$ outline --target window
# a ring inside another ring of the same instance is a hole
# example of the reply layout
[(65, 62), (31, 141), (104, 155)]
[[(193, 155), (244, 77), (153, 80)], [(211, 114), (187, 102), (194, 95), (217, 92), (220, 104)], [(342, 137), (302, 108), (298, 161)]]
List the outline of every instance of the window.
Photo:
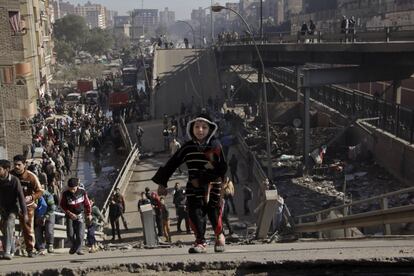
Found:
[(24, 34), (26, 30), (25, 26), (25, 22), (21, 17), (19, 11), (9, 11), (9, 21), (11, 29), (13, 35), (22, 34)]

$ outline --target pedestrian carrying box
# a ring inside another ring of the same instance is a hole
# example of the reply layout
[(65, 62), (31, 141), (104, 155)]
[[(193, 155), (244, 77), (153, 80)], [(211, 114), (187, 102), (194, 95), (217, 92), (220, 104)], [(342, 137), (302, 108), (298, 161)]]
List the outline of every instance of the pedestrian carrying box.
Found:
[(153, 209), (151, 204), (145, 204), (140, 206), (140, 211), (142, 224), (144, 235), (144, 241), (146, 246), (150, 247), (154, 247), (158, 245), (158, 239), (155, 228), (155, 223)]

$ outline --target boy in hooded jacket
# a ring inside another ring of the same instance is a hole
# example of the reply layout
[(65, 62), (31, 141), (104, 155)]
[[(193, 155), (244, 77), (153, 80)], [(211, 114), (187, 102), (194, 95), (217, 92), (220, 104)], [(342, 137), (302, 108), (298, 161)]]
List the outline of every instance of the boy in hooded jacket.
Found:
[(152, 179), (156, 183), (164, 190), (167, 186), (167, 182), (176, 169), (183, 163), (187, 164), (189, 178), (186, 186), (187, 208), (191, 227), (195, 235), (196, 240), (193, 246), (189, 249), (189, 253), (206, 253), (206, 242), (205, 238), (206, 226), (206, 215), (209, 219), (215, 232), (216, 242), (214, 248), (216, 252), (223, 252), (225, 243), (222, 220), (223, 201), (221, 195), (221, 190), (227, 168), (227, 164), (225, 160), (220, 142), (214, 136), (219, 127), (210, 119), (208, 115), (202, 114), (187, 123), (187, 134), (190, 140), (183, 145), (167, 162), (164, 166), (159, 168), (157, 172)]

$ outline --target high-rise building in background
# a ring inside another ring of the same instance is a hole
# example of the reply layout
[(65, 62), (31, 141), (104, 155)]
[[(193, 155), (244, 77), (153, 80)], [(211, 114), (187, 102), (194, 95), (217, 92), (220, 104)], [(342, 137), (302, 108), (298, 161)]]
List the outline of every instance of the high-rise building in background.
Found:
[(0, 158), (10, 158), (15, 155), (30, 151), (31, 139), (31, 128), (27, 121), (37, 113), (37, 99), (49, 91), (49, 82), (52, 78), (53, 73), (51, 69), (54, 62), (53, 55), (53, 43), (51, 37), (51, 14), (48, 0), (2, 0), (0, 6), (0, 60)]
[(132, 40), (139, 40), (140, 37), (146, 33), (153, 31), (157, 26), (158, 24), (158, 9), (134, 9), (131, 14), (131, 20), (132, 18), (131, 27), (131, 36)]
[(86, 23), (89, 27), (90, 28), (98, 28), (105, 29), (106, 27), (106, 7), (102, 5), (98, 4), (94, 4), (88, 1), (85, 5), (77, 5), (75, 8), (75, 14), (76, 14), (85, 18)]
[(207, 21), (206, 9), (200, 7), (197, 9), (193, 9), (191, 13), (191, 20), (197, 21), (202, 23), (200, 24), (202, 24)]
[(172, 25), (175, 21), (175, 12), (173, 11), (169, 11), (167, 7), (164, 10), (159, 12), (159, 20), (160, 24), (165, 25), (163, 26), (168, 26)]
[[(240, 4), (238, 3), (232, 3), (228, 2), (224, 5), (228, 8), (230, 8), (236, 11), (236, 12), (240, 12)], [(227, 20), (231, 20), (232, 21), (236, 19), (238, 20), (237, 15), (233, 12), (229, 10), (226, 10), (226, 16)]]
[(108, 28), (112, 28), (114, 25), (114, 17), (117, 16), (118, 16), (118, 12), (116, 11), (106, 9), (106, 17), (105, 15), (106, 21), (106, 27)]
[(54, 14), (55, 21), (57, 19), (59, 19), (69, 14), (75, 14), (75, 6), (72, 4), (68, 2), (64, 2), (61, 0), (52, 0), (53, 4)]
[(115, 16), (114, 19), (114, 31), (115, 37), (116, 35), (121, 33), (128, 37), (132, 36), (131, 35), (130, 33), (131, 25), (131, 17), (129, 16)]

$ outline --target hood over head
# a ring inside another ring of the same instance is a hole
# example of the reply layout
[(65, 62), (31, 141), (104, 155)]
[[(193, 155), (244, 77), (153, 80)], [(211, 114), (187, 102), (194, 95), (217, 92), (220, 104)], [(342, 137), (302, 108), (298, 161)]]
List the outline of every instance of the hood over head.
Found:
[(193, 119), (188, 122), (187, 127), (187, 134), (190, 139), (195, 140), (195, 137), (193, 133), (193, 127), (195, 122), (198, 121), (202, 121), (206, 122), (209, 126), (210, 128), (209, 133), (207, 136), (206, 144), (207, 142), (208, 144), (213, 136), (214, 138), (215, 133), (217, 132), (218, 128), (217, 124), (206, 114), (200, 114)]

